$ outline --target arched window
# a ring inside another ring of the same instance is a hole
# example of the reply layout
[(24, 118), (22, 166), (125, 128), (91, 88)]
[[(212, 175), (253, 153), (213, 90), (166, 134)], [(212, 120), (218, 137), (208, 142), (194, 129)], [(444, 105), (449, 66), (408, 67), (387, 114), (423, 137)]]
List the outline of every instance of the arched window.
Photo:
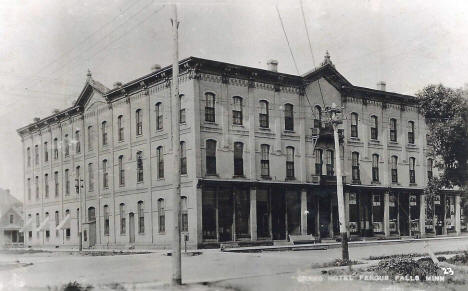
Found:
[(327, 176), (334, 176), (334, 154), (333, 150), (327, 150), (326, 153), (326, 168)]
[(103, 181), (103, 188), (106, 189), (109, 187), (109, 183), (108, 174), (109, 176), (108, 169), (108, 163), (107, 159), (105, 159), (102, 161), (102, 165)]
[(40, 225), (40, 218), (39, 213), (36, 213), (36, 227), (37, 229)]
[(122, 155), (118, 158), (119, 176), (119, 184), (120, 186), (124, 186), (125, 184), (125, 171), (123, 163), (123, 155)]
[(242, 176), (244, 175), (243, 168), (243, 143), (241, 142), (235, 142), (234, 145), (234, 175), (237, 176)]
[(393, 118), (391, 118), (390, 121), (390, 141), (395, 142), (397, 141), (397, 120)]
[(48, 153), (48, 142), (44, 142), (44, 162), (48, 162), (48, 156), (49, 158)]
[(27, 186), (28, 196), (28, 200), (31, 200), (31, 178), (28, 178), (27, 181)]
[(28, 147), (27, 150), (27, 166), (30, 167), (31, 165), (31, 154), (30, 147)]
[(427, 176), (429, 180), (433, 178), (433, 159), (429, 158), (428, 160), (427, 158)]
[(233, 124), (238, 125), (242, 125), (243, 123), (242, 104), (242, 97), (236, 96), (234, 97), (233, 98)]
[(284, 116), (285, 120), (284, 119), (285, 125), (285, 130), (290, 130), (290, 131), (294, 130), (294, 120), (293, 105), (288, 103), (289, 104), (285, 104), (284, 112)]
[(36, 200), (40, 199), (39, 198), (39, 177), (37, 176), (36, 175), (35, 180), (36, 196)]
[(264, 177), (270, 177), (270, 169), (269, 156), (270, 146), (266, 144), (262, 144), (261, 147), (261, 176)]
[(206, 93), (205, 96), (206, 100), (205, 107), (205, 121), (210, 122), (215, 122), (215, 95), (212, 93)]
[(179, 119), (179, 123), (181, 124), (185, 124), (186, 122), (186, 110), (183, 105), (183, 102), (185, 99), (183, 94), (180, 94), (180, 104)]
[(123, 203), (121, 203), (119, 208), (120, 218), (120, 234), (123, 235), (126, 233), (126, 215), (125, 204)]
[(58, 159), (59, 156), (58, 151), (58, 139), (56, 138), (55, 137), (53, 141), (54, 151), (53, 149), (54, 153), (54, 158), (55, 160)]
[(410, 184), (414, 184), (416, 183), (415, 174), (415, 159), (414, 157), (410, 157), (409, 160), (409, 166)]
[(137, 205), (138, 215), (138, 230), (140, 234), (143, 234), (145, 232), (144, 215), (144, 205), (143, 201), (139, 201)]
[(261, 99), (260, 104), (259, 122), (261, 128), (269, 128), (269, 106), (267, 101)]
[(76, 193), (79, 194), (81, 183), (80, 178), (80, 166), (76, 166), (75, 173), (75, 180), (76, 184), (75, 187)]
[(162, 104), (161, 102), (157, 102), (155, 106), (156, 124), (156, 130), (160, 130), (163, 129), (163, 109)]
[(185, 174), (187, 174), (187, 164), (186, 149), (186, 145), (184, 141), (181, 141), (180, 144), (180, 173), (184, 175)]
[(181, 196), (181, 231), (184, 232), (188, 232), (188, 214), (187, 201), (187, 197), (185, 196)]
[(45, 193), (45, 198), (48, 198), (49, 196), (49, 175), (47, 173), (44, 175), (44, 179)]
[(360, 183), (360, 175), (359, 158), (359, 153), (357, 152), (352, 152), (352, 177), (353, 183)]
[(392, 156), (391, 159), (391, 169), (392, 183), (398, 183), (398, 157), (396, 156)]
[(351, 112), (351, 137), (358, 137), (358, 114), (353, 112), (352, 114)]
[[(50, 235), (50, 231), (49, 229), (45, 229), (45, 234), (46, 240), (49, 240)], [(49, 212), (45, 212), (45, 219), (49, 217)]]
[(164, 157), (163, 148), (164, 147), (160, 146), (156, 148), (158, 149), (157, 150), (158, 170), (158, 177), (159, 179), (163, 179), (164, 177)]
[(94, 176), (93, 165), (94, 164), (90, 163), (88, 165), (88, 187), (90, 192), (94, 191)]
[(414, 144), (415, 142), (415, 125), (414, 121), (409, 121), (408, 124), (408, 143), (410, 144)]
[(137, 164), (137, 182), (143, 182), (143, 166), (142, 153), (143, 152), (139, 151), (136, 156)]
[(64, 153), (65, 157), (68, 157), (70, 153), (70, 142), (68, 136), (68, 134), (65, 134), (63, 143), (64, 143), (65, 148), (64, 149)]
[(80, 133), (79, 129), (78, 131), (77, 129), (75, 132), (75, 143), (76, 141), (75, 149), (75, 153), (78, 154), (81, 152), (80, 134)]
[(314, 128), (320, 128), (322, 127), (321, 122), (322, 124), (322, 110), (320, 106), (318, 105), (317, 104), (314, 108)]
[(158, 198), (158, 208), (159, 226), (159, 233), (165, 233), (165, 206), (164, 199), (160, 198), (159, 200)]
[(286, 147), (286, 178), (289, 179), (293, 179), (294, 177), (294, 147), (290, 146)]
[(206, 141), (206, 174), (209, 175), (216, 175), (216, 141), (210, 139)]
[(101, 125), (102, 141), (102, 143), (104, 146), (107, 145), (108, 141), (107, 143), (108, 138), (106, 137), (108, 137), (107, 130), (107, 122), (105, 121), (103, 121)]
[(58, 171), (55, 171), (54, 174), (54, 191), (55, 197), (58, 197), (59, 195), (59, 178)]
[(88, 126), (88, 151), (91, 151), (93, 148), (93, 128), (92, 126)]
[(143, 121), (142, 111), (141, 109), (137, 109), (135, 113), (136, 130), (136, 134), (137, 136), (142, 135), (142, 125)]
[(68, 195), (70, 194), (70, 182), (69, 169), (65, 169), (65, 194)]
[(315, 174), (318, 175), (322, 175), (323, 171), (322, 172), (323, 162), (323, 153), (322, 149), (316, 149), (314, 150), (315, 160)]
[(104, 225), (104, 234), (105, 236), (109, 236), (110, 224), (109, 212), (109, 208), (108, 205), (104, 205), (103, 207)]
[[(39, 165), (39, 146), (37, 145), (35, 145), (35, 165)], [(67, 136), (66, 134), (65, 136)]]
[(124, 139), (124, 130), (123, 117), (124, 116), (120, 115), (117, 120), (118, 132), (118, 141), (123, 141)]
[(371, 117), (371, 139), (376, 140), (378, 139), (378, 120), (377, 116), (373, 115)]
[(379, 155), (377, 154), (373, 154), (372, 157), (372, 181), (374, 182), (378, 182), (379, 180)]
[[(59, 220), (59, 211), (55, 211), (55, 228), (57, 228), (57, 225), (58, 227), (60, 221)], [(60, 236), (59, 235), (59, 231), (57, 229), (56, 231), (56, 237)]]

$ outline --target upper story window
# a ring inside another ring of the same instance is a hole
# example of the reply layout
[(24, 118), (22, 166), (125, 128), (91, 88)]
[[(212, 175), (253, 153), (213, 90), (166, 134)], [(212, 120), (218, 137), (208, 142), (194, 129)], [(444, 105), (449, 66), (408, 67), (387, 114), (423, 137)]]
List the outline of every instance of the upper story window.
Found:
[(322, 110), (320, 106), (318, 105), (317, 104), (314, 108), (314, 128), (321, 128), (322, 126)]
[(35, 145), (35, 165), (39, 165), (39, 146), (37, 145)]
[(65, 134), (64, 138), (64, 142), (63, 140), (65, 146), (64, 151), (65, 158), (66, 156), (67, 158), (70, 154), (70, 144), (68, 136), (68, 134)]
[(414, 144), (415, 142), (415, 125), (414, 121), (409, 121), (408, 124), (408, 143), (410, 144)]
[(360, 175), (359, 158), (359, 153), (357, 152), (352, 152), (352, 180), (355, 182), (360, 182)]
[(27, 155), (27, 166), (30, 167), (31, 165), (31, 154), (30, 147), (28, 147), (26, 151)]
[(92, 126), (88, 126), (88, 151), (91, 151), (93, 147), (93, 128)]
[(333, 150), (327, 150), (326, 153), (326, 166), (327, 176), (334, 176), (334, 154)]
[(263, 100), (261, 100), (260, 103), (259, 119), (260, 127), (263, 128), (269, 128), (269, 105), (267, 101)]
[(390, 121), (390, 141), (395, 142), (397, 141), (397, 120), (393, 118), (391, 118)]
[(159, 229), (159, 233), (164, 233), (165, 231), (165, 204), (164, 199), (160, 198), (157, 203), (158, 211), (159, 224), (158, 222)]
[(378, 139), (378, 120), (377, 116), (373, 115), (371, 117), (371, 139), (376, 140)]
[(40, 225), (40, 218), (39, 213), (36, 213), (36, 227), (37, 229)]
[(141, 235), (142, 234), (145, 232), (144, 217), (144, 205), (143, 201), (138, 201), (137, 205), (138, 219), (138, 231)]
[(108, 205), (104, 205), (103, 209), (104, 223), (104, 235), (109, 236), (110, 224), (109, 213), (109, 209)]
[(240, 97), (238, 96), (234, 96), (236, 97), (233, 97), (233, 124), (238, 125), (242, 125), (243, 123), (243, 114), (242, 110), (243, 106), (242, 101), (244, 100)]
[(205, 95), (206, 99), (205, 110), (205, 121), (210, 122), (215, 122), (215, 95), (212, 93), (206, 93)]
[(294, 147), (290, 146), (286, 147), (286, 156), (287, 154), (286, 161), (286, 177), (290, 179), (294, 178), (295, 175), (294, 170)]
[(28, 178), (27, 181), (27, 186), (28, 200), (31, 200), (31, 178)]
[(137, 109), (135, 113), (136, 130), (136, 134), (137, 136), (142, 135), (142, 131), (143, 117), (142, 111), (141, 109)]
[(285, 130), (288, 130), (293, 131), (294, 129), (294, 118), (293, 105), (288, 103), (289, 104), (285, 104), (284, 113)]
[(351, 137), (358, 137), (358, 114), (353, 112), (352, 114), (351, 112)]
[(107, 122), (105, 121), (104, 120), (101, 124), (102, 143), (103, 147), (104, 146), (108, 144), (108, 139), (107, 126)]
[(123, 155), (120, 155), (118, 159), (119, 177), (119, 184), (120, 186), (124, 186), (125, 184), (125, 171), (123, 163)]
[(433, 159), (429, 158), (428, 160), (427, 158), (427, 176), (429, 180), (433, 178)]
[(187, 173), (187, 165), (186, 148), (186, 143), (183, 141), (181, 141), (180, 144), (180, 155), (181, 153), (180, 160), (180, 171), (181, 175), (186, 175)]
[(107, 159), (104, 159), (102, 162), (103, 181), (103, 188), (105, 189), (109, 187), (108, 174), (108, 163)]
[(164, 147), (160, 146), (158, 147), (157, 148), (157, 154), (158, 166), (157, 164), (158, 170), (158, 177), (159, 179), (163, 179), (164, 177), (164, 155), (163, 148)]
[(379, 155), (377, 154), (373, 154), (372, 157), (372, 181), (374, 182), (378, 182), (379, 180)]
[(315, 174), (318, 175), (322, 175), (323, 156), (323, 152), (322, 149), (316, 149), (314, 150), (315, 160)]
[(59, 195), (59, 178), (58, 171), (55, 171), (54, 174), (54, 191), (55, 197), (58, 197)]
[(68, 195), (70, 194), (70, 184), (69, 169), (65, 169), (64, 173), (65, 179), (65, 194)]
[(413, 157), (409, 158), (409, 172), (410, 178), (409, 176), (410, 184), (414, 184), (416, 183), (415, 174), (415, 159), (416, 158)]
[(44, 142), (44, 162), (48, 162), (49, 157), (48, 152), (48, 142)]
[(186, 122), (186, 109), (182, 106), (183, 102), (185, 99), (183, 94), (181, 94), (180, 97), (180, 104), (181, 108), (179, 112), (179, 123), (181, 124), (185, 124)]
[(235, 142), (234, 145), (234, 175), (237, 176), (242, 176), (244, 175), (243, 168), (243, 143), (241, 142)]
[(119, 207), (120, 221), (120, 234), (123, 235), (126, 233), (126, 217), (125, 204), (123, 203), (121, 203)]
[[(55, 211), (55, 226), (56, 228), (59, 224), (59, 212), (57, 211)], [(56, 229), (56, 236), (58, 236), (58, 232)]]
[(392, 168), (392, 183), (398, 183), (398, 157), (396, 156), (392, 156), (391, 166)]
[(270, 175), (270, 169), (269, 156), (270, 146), (266, 144), (262, 144), (261, 147), (261, 176), (264, 177), (269, 177)]
[(47, 173), (44, 175), (44, 179), (45, 193), (45, 198), (48, 198), (49, 196), (49, 175)]
[(90, 192), (94, 191), (94, 180), (93, 165), (94, 164), (90, 163), (88, 165), (88, 182), (89, 190)]
[(161, 102), (157, 102), (155, 106), (156, 124), (156, 130), (162, 130), (163, 128), (163, 106)]
[(54, 158), (55, 160), (58, 159), (59, 155), (58, 150), (58, 139), (56, 138), (54, 138), (53, 143), (54, 148), (53, 150), (54, 154)]
[(181, 196), (181, 231), (184, 232), (188, 232), (188, 212), (187, 201), (187, 197), (185, 196)]
[(12, 224), (14, 223), (14, 215), (12, 214), (10, 214), (9, 219), (9, 223)]
[(206, 171), (207, 175), (216, 175), (216, 141), (210, 139), (206, 141)]
[(81, 145), (80, 140), (81, 142), (80, 136), (80, 132), (81, 131), (77, 130), (75, 132), (75, 140), (76, 144), (75, 149), (76, 154), (79, 154), (81, 151)]
[(142, 153), (143, 152), (139, 151), (136, 156), (137, 164), (137, 182), (143, 182), (144, 178), (143, 169), (143, 164)]
[(36, 200), (39, 199), (39, 178), (37, 175), (35, 178), (35, 186)]
[(117, 120), (118, 132), (118, 141), (123, 141), (124, 139), (124, 130), (123, 117), (124, 116), (120, 115)]
[(80, 166), (77, 166), (75, 170), (75, 189), (77, 194), (81, 193), (80, 192), (81, 183), (80, 178), (81, 180), (80, 175), (81, 177), (80, 172)]

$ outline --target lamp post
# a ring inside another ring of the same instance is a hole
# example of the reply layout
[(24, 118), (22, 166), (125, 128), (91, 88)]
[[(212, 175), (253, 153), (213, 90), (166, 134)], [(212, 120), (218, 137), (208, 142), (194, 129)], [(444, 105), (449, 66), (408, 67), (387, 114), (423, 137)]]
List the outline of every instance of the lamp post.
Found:
[(345, 262), (349, 260), (348, 240), (347, 233), (347, 227), (345, 215), (345, 210), (343, 192), (342, 165), (341, 166), (340, 149), (339, 142), (338, 125), (343, 123), (342, 119), (340, 115), (341, 111), (334, 102), (331, 107), (327, 107), (326, 110), (330, 115), (330, 120), (333, 126), (333, 130), (335, 149), (336, 172), (337, 186), (337, 193), (338, 209), (340, 229), (342, 250), (342, 258)]
[[(81, 194), (81, 190), (79, 189), (83, 188), (83, 179), (77, 179), (79, 178), (75, 179), (76, 184), (75, 185), (76, 191), (78, 192), (79, 198), (79, 203), (81, 211), (83, 211), (82, 206)], [(82, 249), (82, 231), (81, 216), (78, 212), (78, 218), (77, 216), (78, 221), (79, 239), (79, 250), (81, 253)]]

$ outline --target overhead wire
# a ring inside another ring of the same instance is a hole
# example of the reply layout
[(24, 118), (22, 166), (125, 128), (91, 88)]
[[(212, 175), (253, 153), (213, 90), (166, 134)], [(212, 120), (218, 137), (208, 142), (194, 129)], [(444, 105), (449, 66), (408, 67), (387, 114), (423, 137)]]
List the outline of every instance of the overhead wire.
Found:
[(275, 5), (280, 22), (285, 38), (291, 55), (292, 59), (298, 75), (300, 74), (299, 71), (294, 55), (292, 51), (292, 49), (288, 38), (287, 35), (280, 12), (277, 5), (276, 7)]

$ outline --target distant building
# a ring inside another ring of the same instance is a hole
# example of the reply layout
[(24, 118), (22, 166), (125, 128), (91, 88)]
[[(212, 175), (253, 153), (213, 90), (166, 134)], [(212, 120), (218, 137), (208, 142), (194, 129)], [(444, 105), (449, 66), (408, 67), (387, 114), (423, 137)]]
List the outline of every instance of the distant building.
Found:
[(23, 234), (20, 232), (23, 226), (23, 216), (22, 203), (17, 199), (11, 195), (10, 190), (0, 189), (0, 248), (5, 247), (22, 246), (23, 242)]
[[(71, 107), (17, 130), (23, 142), (26, 236), (27, 245), (63, 246), (76, 247), (79, 243), (79, 229), (83, 230), (83, 247), (167, 247), (171, 244), (172, 216), (172, 189), (173, 163), (180, 163), (182, 175), (181, 226), (190, 246), (199, 247), (228, 241), (264, 243), (288, 239), (289, 234), (312, 234), (321, 239), (333, 238), (339, 233), (336, 196), (335, 157), (332, 131), (324, 109), (334, 103), (343, 108), (344, 121), (340, 131), (342, 141), (341, 152), (344, 170), (346, 213), (350, 234), (354, 238), (441, 235), (460, 235), (466, 224), (461, 220), (460, 193), (449, 191), (427, 204), (423, 191), (433, 174), (433, 161), (427, 155), (426, 122), (418, 111), (416, 97), (386, 91), (385, 82), (380, 82), (376, 90), (353, 85), (338, 72), (327, 54), (322, 66), (301, 76), (278, 73), (276, 61), (268, 62), (269, 69), (265, 70), (192, 57), (180, 61), (180, 88), (181, 108), (171, 109), (170, 91), (171, 67), (160, 68), (127, 84), (116, 83), (112, 90), (92, 79), (90, 74), (78, 99)], [(173, 161), (171, 137), (171, 114), (180, 114), (181, 156), (180, 161)]]

